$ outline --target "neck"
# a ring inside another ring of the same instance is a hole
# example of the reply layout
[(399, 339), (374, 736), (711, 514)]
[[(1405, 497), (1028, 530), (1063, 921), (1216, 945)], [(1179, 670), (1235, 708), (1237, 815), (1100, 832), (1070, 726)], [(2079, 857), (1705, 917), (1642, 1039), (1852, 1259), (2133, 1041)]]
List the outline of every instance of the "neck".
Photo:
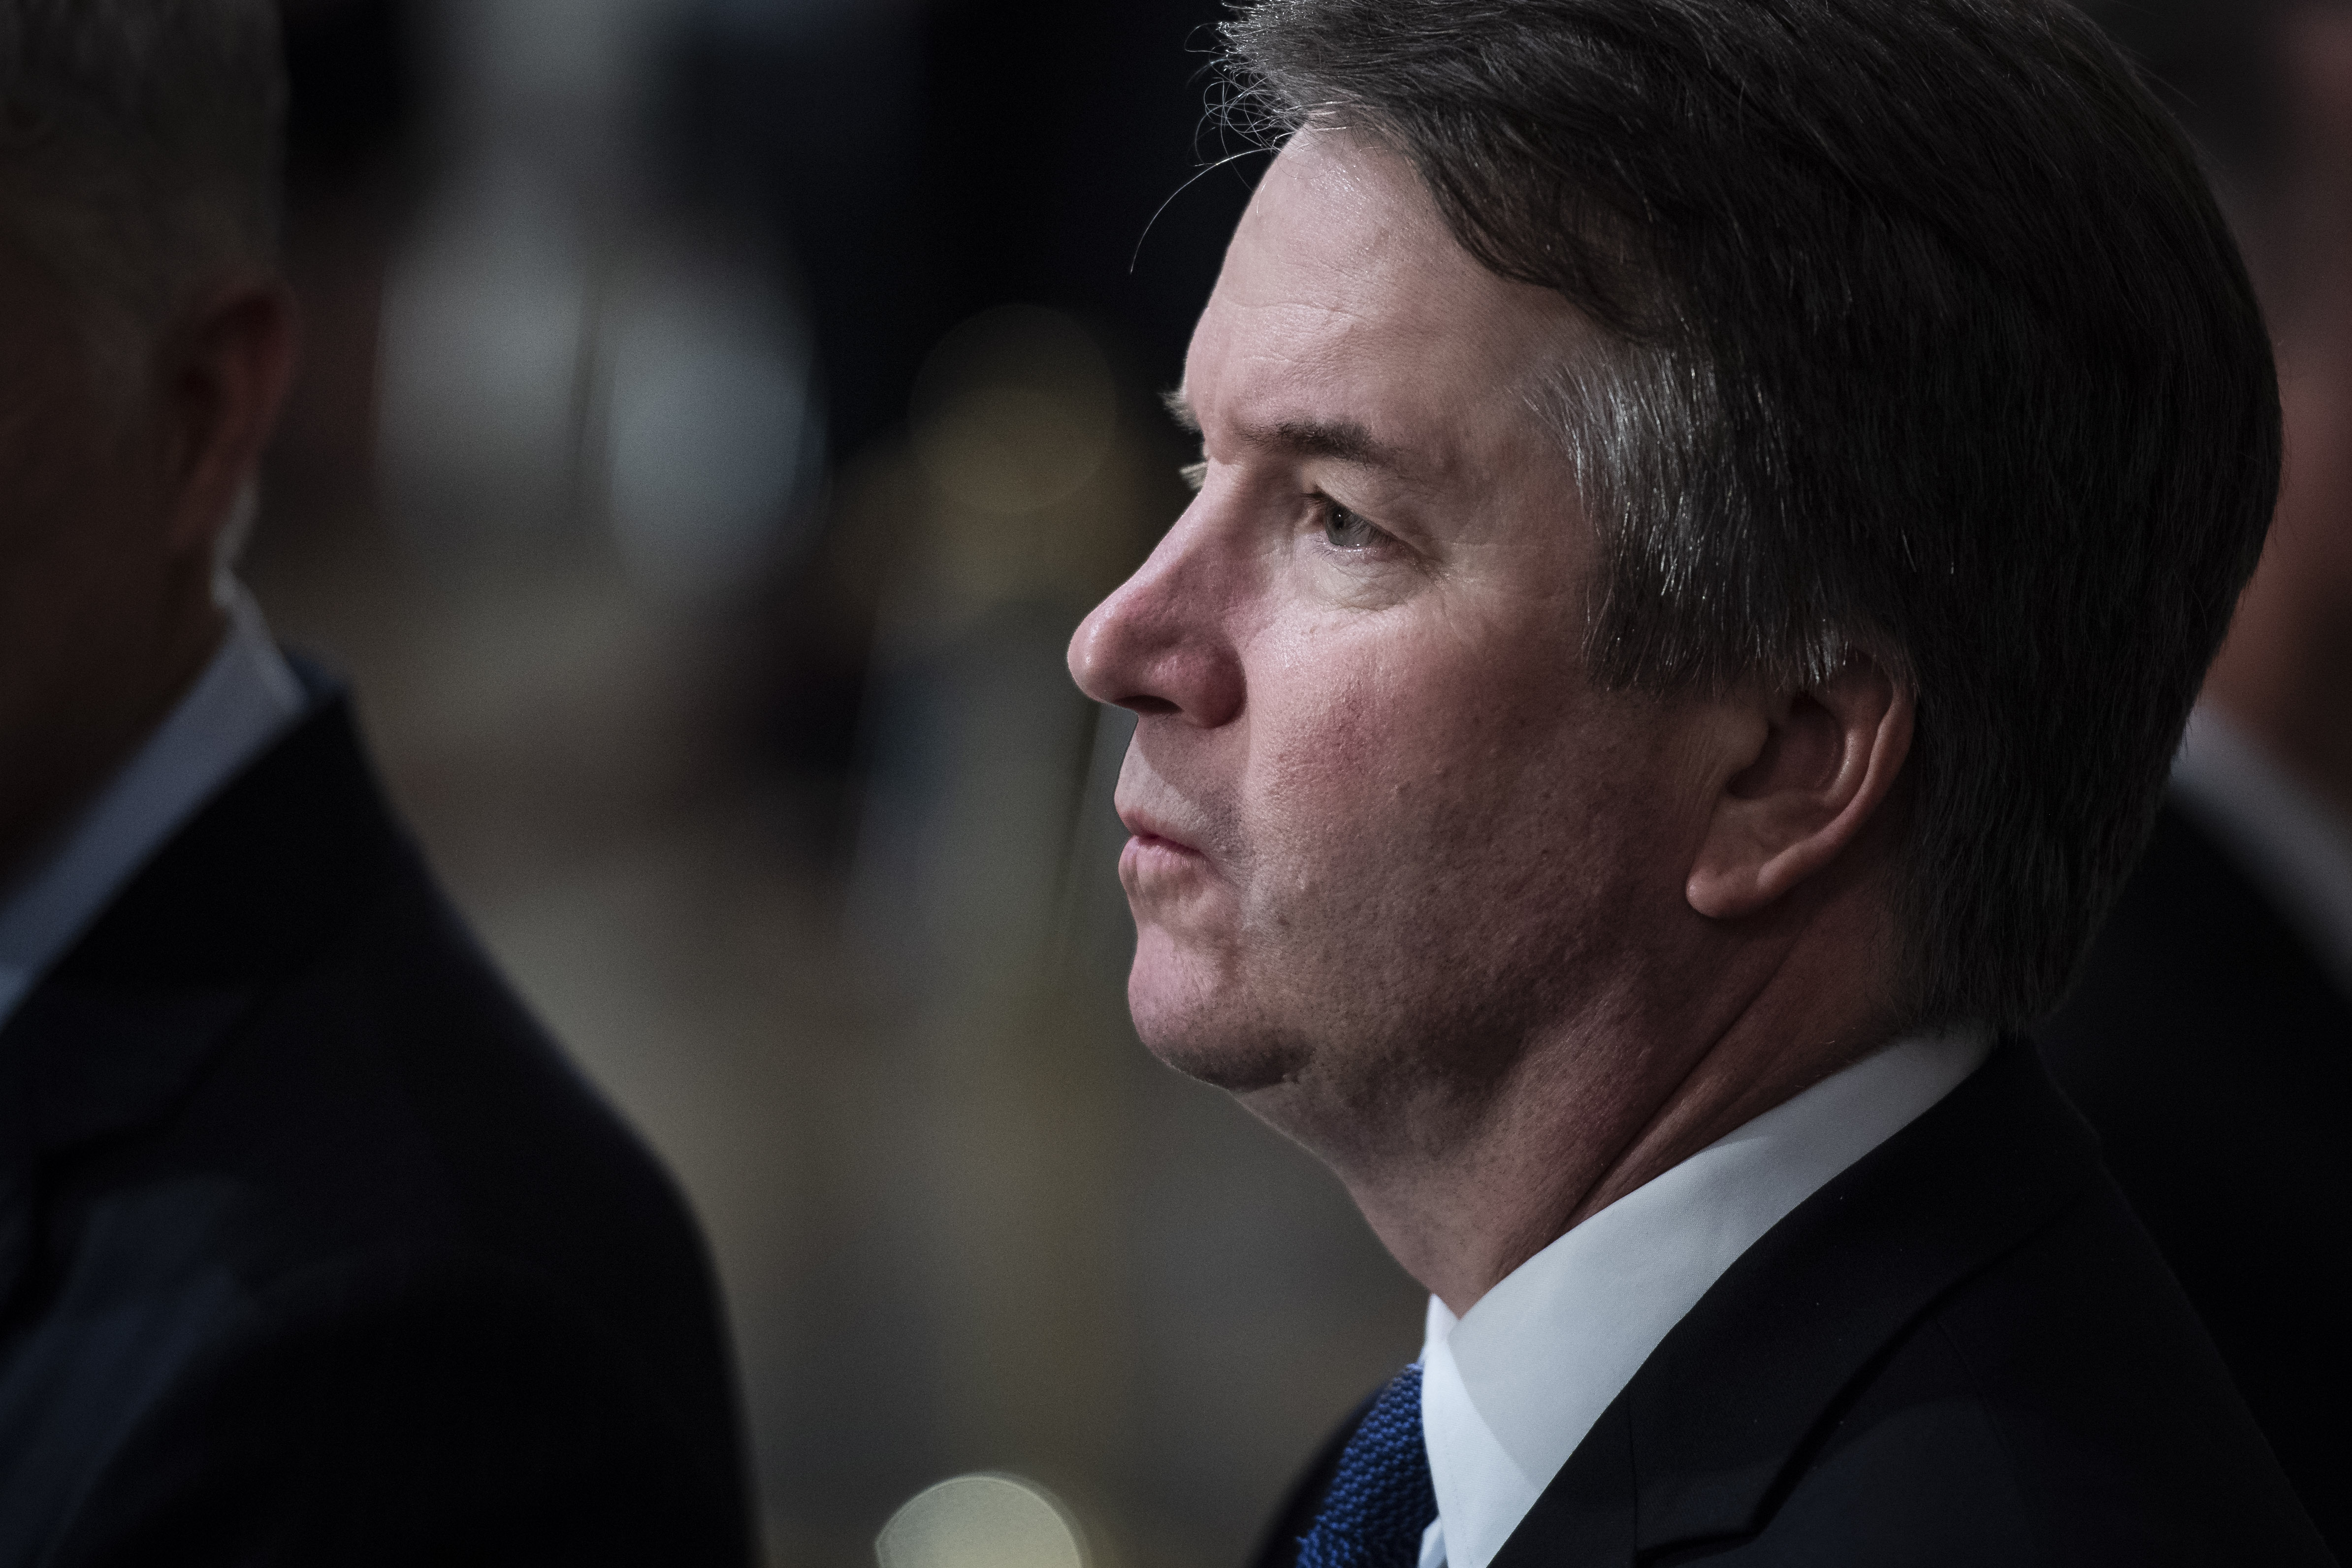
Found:
[(1734, 937), (1738, 950), (1708, 955), (1678, 971), (1727, 977), (1707, 1004), (1668, 1003), (1638, 1019), (1627, 1011), (1601, 1028), (1567, 1028), (1532, 1045), (1459, 1136), (1406, 1157), (1350, 1162), (1339, 1172), (1377, 1234), (1405, 1269), (1458, 1315), (1567, 1230), (1742, 1125), (1893, 1040), (1897, 1015), (1855, 981), (1860, 953), (1882, 956), (1889, 950), (1885, 922), (1857, 887), (1780, 928)]
[(195, 682), (222, 643), (227, 631), (227, 613), (213, 601), (208, 580), (200, 595), (184, 595), (184, 612), (172, 617), (145, 645), (110, 659), (93, 658), (81, 669), (84, 680), (48, 694), (49, 699), (12, 727), (4, 745), (12, 765), (0, 774), (0, 889), (16, 883), (40, 852), (131, 758)]

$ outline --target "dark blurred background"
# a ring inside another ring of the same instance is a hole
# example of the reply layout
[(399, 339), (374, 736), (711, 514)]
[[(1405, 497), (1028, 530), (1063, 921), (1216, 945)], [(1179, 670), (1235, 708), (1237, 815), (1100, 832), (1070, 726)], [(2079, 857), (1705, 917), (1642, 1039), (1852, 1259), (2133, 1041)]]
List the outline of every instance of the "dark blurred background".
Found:
[(1126, 734), (1072, 691), (1060, 664), (1069, 631), (1181, 509), (1183, 447), (1157, 409), (1262, 158), (1220, 134), (1206, 61), (1218, 5), (1189, 0), (286, 0), (295, 89), (288, 261), (309, 313), (309, 362), (272, 464), (266, 518), (246, 569), (279, 632), (347, 669), (396, 793), (490, 946), (583, 1065), (645, 1130), (701, 1213), (728, 1294), (773, 1562), (865, 1565), (892, 1509), (931, 1480), (981, 1469), (1034, 1477), (1076, 1513), (1099, 1562), (1149, 1568), (1235, 1562), (1315, 1440), (1418, 1343), (1420, 1301), (1320, 1169), (1216, 1096), (1157, 1068), (1131, 1038), (1121, 994), (1129, 944), (1108, 795)]

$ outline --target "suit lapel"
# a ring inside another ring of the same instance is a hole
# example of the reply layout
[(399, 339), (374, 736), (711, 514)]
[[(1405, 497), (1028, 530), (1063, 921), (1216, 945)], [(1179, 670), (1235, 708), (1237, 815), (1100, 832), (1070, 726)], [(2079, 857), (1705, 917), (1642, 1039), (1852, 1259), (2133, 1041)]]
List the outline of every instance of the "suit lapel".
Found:
[(8, 1309), (29, 1262), (33, 1241), (33, 1179), (37, 1149), (33, 1108), (20, 1051), (0, 1049), (0, 1325), (6, 1322)]
[(400, 851), (400, 839), (360, 749), (345, 698), (331, 691), (311, 715), (236, 779), (149, 862), (0, 1030), (0, 1322), (23, 1285), (40, 1245), (39, 1193), (44, 1168), (58, 1156), (155, 1123), (184, 1098), (222, 1040), (264, 993), (336, 936)]
[(1605, 1410), (1561, 1471), (1543, 1493), (1493, 1562), (1492, 1568), (1631, 1568), (1640, 1547), (1633, 1431), (1626, 1402), (1621, 1398)]
[(6, 1151), (0, 1155), (0, 1315), (4, 1315), (32, 1260), (39, 1169), (52, 1155), (145, 1125), (163, 1115), (178, 1098), (224, 1032), (250, 1004), (255, 990), (249, 987), (139, 996), (81, 992), (66, 984), (48, 983), (28, 997), (0, 1040), (0, 1053), (16, 1067), (4, 1092)]
[(1846, 1393), (1874, 1358), (1949, 1288), (2018, 1245), (2078, 1199), (2100, 1174), (2094, 1137), (2049, 1082), (2030, 1046), (2010, 1040), (1964, 1085), (1791, 1213), (1736, 1263), (1660, 1345), (1587, 1437), (1492, 1565), (1617, 1564), (1681, 1543), (1746, 1537), (1760, 1530)]

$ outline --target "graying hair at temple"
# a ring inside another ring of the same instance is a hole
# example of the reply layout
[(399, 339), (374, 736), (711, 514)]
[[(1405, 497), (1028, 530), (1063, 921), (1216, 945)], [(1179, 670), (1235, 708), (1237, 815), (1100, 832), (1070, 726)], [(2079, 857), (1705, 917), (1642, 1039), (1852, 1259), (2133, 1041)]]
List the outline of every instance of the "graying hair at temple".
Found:
[(0, 0), (0, 223), (17, 245), (93, 305), (96, 323), (152, 334), (206, 277), (228, 267), (268, 259), (275, 252), (286, 88), (277, 0)]
[[(1892, 1005), (1917, 1026), (1975, 1019), (2021, 1026), (2055, 1004), (2147, 837), (2196, 691), (2259, 553), (2278, 484), (2280, 418), (2268, 338), (2250, 279), (2188, 141), (2114, 45), (2061, 0), (1806, 0), (1789, 7), (1706, 0), (1255, 0), (1225, 30), (1236, 121), (1279, 131), (1331, 122), (1387, 139), (1416, 167), (1456, 238), (1491, 271), (1559, 292), (1596, 325), (1598, 343), (1538, 394), (1559, 422), (1601, 552), (1586, 648), (1597, 681), (1647, 692), (1811, 687), (1864, 653), (1916, 693)], [(1923, 189), (1919, 147), (1937, 148), (1938, 181)]]

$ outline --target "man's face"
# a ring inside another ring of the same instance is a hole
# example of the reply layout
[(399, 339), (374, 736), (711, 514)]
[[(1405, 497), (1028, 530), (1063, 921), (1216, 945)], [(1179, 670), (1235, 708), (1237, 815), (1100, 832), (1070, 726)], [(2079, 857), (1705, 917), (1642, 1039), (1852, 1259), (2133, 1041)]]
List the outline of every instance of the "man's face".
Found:
[(1087, 694), (1139, 714), (1117, 800), (1132, 834), (1119, 867), (1139, 932), (1129, 1000), (1145, 1043), (1181, 1070), (1251, 1095), (1255, 1107), (1303, 1134), (1357, 1126), (1374, 1104), (1453, 1104), (1474, 1114), (1537, 1037), (1638, 1009), (1643, 977), (1694, 920), (1682, 891), (1704, 821), (1697, 777), (1666, 705), (1592, 687), (1580, 653), (1594, 553), (1566, 458), (1531, 402), (1544, 371), (1576, 351), (1586, 328), (1556, 295), (1495, 277), (1457, 246), (1410, 168), (1388, 152), (1338, 133), (1308, 133), (1278, 157), (1243, 221), (1190, 350), (1184, 394), (1202, 428), (1207, 475), (1199, 497), (1142, 569), (1078, 630), (1071, 666)]

